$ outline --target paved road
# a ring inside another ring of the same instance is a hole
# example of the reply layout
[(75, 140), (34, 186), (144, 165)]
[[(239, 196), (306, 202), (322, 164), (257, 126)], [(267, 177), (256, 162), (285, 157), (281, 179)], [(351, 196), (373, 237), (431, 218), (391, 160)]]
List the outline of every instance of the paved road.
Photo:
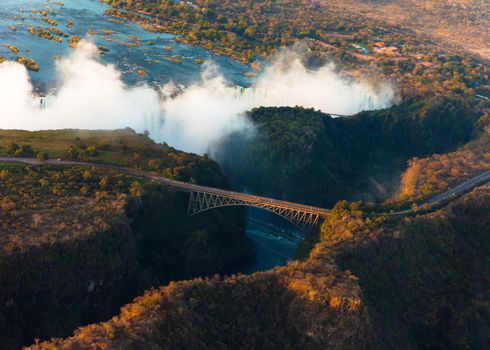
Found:
[(489, 170), (458, 185), (453, 188), (450, 188), (446, 191), (431, 198), (426, 202), (431, 206), (435, 206), (447, 200), (449, 200), (460, 195), (466, 191), (480, 184), (482, 184), (490, 180), (490, 170)]
[(251, 204), (270, 204), (278, 207), (295, 210), (303, 212), (317, 214), (323, 217), (330, 213), (330, 210), (322, 208), (295, 203), (243, 193), (204, 186), (169, 179), (154, 173), (109, 164), (97, 163), (68, 161), (62, 160), (50, 160), (40, 161), (34, 158), (0, 157), (0, 163), (21, 163), (36, 166), (50, 165), (59, 166), (78, 166), (95, 167), (105, 169), (113, 170), (139, 177), (147, 178), (177, 189), (184, 192), (190, 192), (195, 191), (205, 193), (225, 196), (231, 198), (249, 202)]
[[(490, 181), (490, 169), (454, 187), (450, 187), (445, 191), (430, 198), (418, 206), (421, 207), (428, 206), (431, 208), (437, 207), (446, 202), (452, 201), (457, 198), (462, 194), (467, 191), (477, 186), (485, 183)], [(404, 215), (413, 213), (413, 209), (408, 209), (404, 210), (390, 213), (386, 214), (392, 216), (400, 215)]]
[[(108, 164), (59, 160), (50, 160), (40, 161), (34, 158), (26, 158), (0, 157), (0, 163), (21, 163), (36, 166), (48, 165), (77, 166), (81, 166), (94, 167), (119, 171), (128, 174), (153, 180), (185, 192), (190, 192), (195, 191), (212, 194), (222, 195), (227, 197), (246, 201), (252, 203), (266, 203), (289, 209), (299, 210), (305, 212), (317, 214), (323, 217), (331, 212), (330, 210), (322, 208), (295, 203), (264, 197), (232, 191), (225, 190), (178, 181), (169, 179), (154, 173)], [(486, 182), (490, 180), (490, 170), (489, 170), (429, 199), (418, 206), (424, 206), (428, 205), (431, 208), (436, 207), (445, 202), (453, 200), (468, 190)], [(413, 213), (412, 209), (407, 209), (396, 212), (386, 213), (381, 213), (376, 215), (388, 215), (392, 216), (405, 215)]]

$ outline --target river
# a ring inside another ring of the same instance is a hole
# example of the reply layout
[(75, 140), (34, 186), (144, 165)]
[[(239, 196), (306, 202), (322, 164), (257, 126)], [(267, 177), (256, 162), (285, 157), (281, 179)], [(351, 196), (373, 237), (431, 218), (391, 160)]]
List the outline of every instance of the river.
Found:
[(290, 223), (268, 212), (255, 208), (247, 208), (247, 232), (256, 249), (257, 259), (254, 263), (245, 270), (245, 273), (249, 273), (266, 270), (276, 266), (281, 266), (285, 264), (294, 257), (299, 244), (303, 239), (303, 234), (294, 226)]
[[(103, 62), (115, 64), (128, 84), (146, 82), (150, 84), (162, 84), (172, 81), (187, 85), (199, 79), (200, 65), (195, 63), (195, 59), (212, 60), (231, 83), (245, 86), (249, 83), (245, 73), (251, 69), (226, 57), (216, 55), (203, 49), (175, 42), (175, 35), (148, 32), (138, 25), (128, 22), (116, 23), (104, 14), (107, 5), (96, 0), (63, 0), (64, 6), (57, 5), (57, 1), (25, 0), (2, 0), (0, 6), (0, 43), (16, 45), (20, 51), (17, 55), (4, 46), (0, 46), (0, 55), (11, 59), (18, 55), (30, 57), (40, 64), (39, 73), (31, 73), (32, 79), (38, 83), (53, 83), (56, 77), (54, 67), (56, 57), (65, 55), (71, 50), (65, 37), (62, 43), (37, 37), (28, 32), (29, 26), (47, 28), (51, 26), (43, 20), (39, 11), (43, 9), (52, 9), (56, 15), (48, 13), (48, 17), (58, 21), (58, 29), (71, 36), (76, 35), (83, 37), (93, 33), (92, 40), (98, 45), (110, 49), (100, 58)], [(183, 62), (179, 64), (167, 60), (177, 56)], [(148, 73), (143, 77), (136, 73), (141, 68)], [(74, 23), (71, 28), (67, 26), (68, 19)], [(10, 28), (12, 25), (16, 27), (15, 31)]]
[[(37, 91), (46, 93), (55, 88), (57, 83), (56, 58), (68, 55), (71, 49), (65, 36), (61, 43), (32, 35), (29, 31), (30, 27), (50, 27), (39, 11), (44, 10), (48, 12), (47, 17), (58, 22), (57, 28), (71, 37), (75, 35), (85, 38), (89, 36), (96, 45), (104, 48), (100, 61), (115, 65), (122, 74), (123, 81), (130, 86), (146, 83), (151, 86), (160, 86), (171, 81), (178, 85), (186, 86), (199, 80), (202, 67), (195, 60), (213, 61), (228, 82), (241, 86), (249, 86), (254, 80), (246, 76), (252, 69), (226, 57), (220, 56), (206, 50), (177, 42), (174, 35), (148, 32), (138, 25), (128, 22), (118, 23), (104, 14), (107, 5), (96, 0), (63, 0), (63, 7), (59, 1), (23, 0), (2, 0), (0, 6), (0, 55), (12, 61), (18, 56), (24, 56), (35, 60), (40, 66), (39, 72), (29, 72), (31, 78)], [(247, 273), (263, 270), (279, 265), (283, 265), (292, 258), (301, 239), (300, 233), (293, 228), (284, 228), (254, 210), (248, 210), (247, 231), (257, 250), (257, 261), (247, 269)], [(20, 52), (14, 52), (5, 45), (14, 45)], [(69, 20), (74, 24), (68, 26)]]

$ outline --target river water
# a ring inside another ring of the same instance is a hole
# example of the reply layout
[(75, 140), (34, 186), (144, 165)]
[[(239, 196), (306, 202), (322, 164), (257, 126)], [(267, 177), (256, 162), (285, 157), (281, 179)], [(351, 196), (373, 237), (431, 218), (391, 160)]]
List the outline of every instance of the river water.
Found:
[[(201, 66), (195, 63), (195, 59), (212, 60), (230, 82), (240, 85), (248, 85), (245, 73), (251, 69), (226, 57), (216, 55), (206, 50), (176, 42), (173, 35), (148, 32), (140, 26), (127, 22), (121, 24), (112, 22), (110, 17), (105, 16), (104, 11), (108, 6), (96, 0), (64, 0), (62, 7), (54, 0), (49, 2), (38, 0), (2, 0), (0, 4), (0, 43), (16, 45), (20, 51), (17, 55), (4, 46), (0, 46), (0, 55), (10, 59), (20, 55), (34, 59), (40, 66), (40, 72), (30, 74), (34, 82), (51, 83), (55, 80), (54, 64), (56, 57), (66, 55), (71, 50), (65, 37), (62, 43), (37, 37), (28, 32), (29, 26), (48, 28), (49, 24), (42, 20), (42, 15), (37, 11), (52, 9), (57, 15), (48, 14), (48, 17), (58, 21), (58, 28), (64, 33), (85, 37), (89, 34), (93, 34), (93, 39), (96, 44), (110, 49), (102, 55), (102, 62), (115, 64), (122, 73), (125, 81), (129, 84), (136, 84), (144, 81), (150, 84), (162, 84), (172, 81), (186, 85), (198, 80)], [(181, 65), (167, 60), (176, 57), (183, 59)], [(143, 78), (136, 72), (142, 68), (148, 73)], [(73, 21), (73, 28), (67, 27), (67, 20)], [(11, 25), (18, 29), (13, 32)]]
[[(196, 63), (196, 59), (212, 61), (230, 83), (241, 86), (248, 86), (253, 82), (246, 75), (250, 68), (226, 57), (220, 56), (206, 50), (176, 42), (174, 35), (148, 32), (140, 26), (128, 22), (116, 23), (103, 14), (108, 6), (96, 0), (63, 0), (63, 6), (56, 0), (0, 0), (0, 55), (12, 61), (18, 56), (24, 56), (35, 60), (40, 66), (39, 72), (28, 72), (37, 90), (43, 92), (56, 87), (57, 75), (55, 68), (56, 57), (67, 56), (71, 49), (65, 37), (61, 43), (31, 35), (29, 26), (47, 28), (51, 26), (42, 19), (41, 10), (48, 10), (48, 17), (58, 22), (57, 28), (70, 36), (77, 35), (85, 39), (89, 34), (95, 45), (106, 48), (101, 58), (101, 62), (114, 64), (121, 73), (125, 83), (131, 86), (145, 83), (152, 86), (160, 86), (171, 81), (178, 85), (186, 86), (199, 80), (202, 67)], [(247, 232), (257, 249), (257, 261), (246, 272), (250, 273), (285, 264), (294, 254), (301, 237), (298, 231), (292, 228), (285, 228), (275, 224), (255, 210), (249, 210)], [(19, 49), (18, 53), (13, 52), (5, 45), (13, 45)], [(74, 26), (67, 26), (68, 21), (72, 21)], [(181, 64), (170, 60), (180, 59)], [(146, 73), (141, 75), (141, 69)]]
[(245, 272), (250, 273), (257, 271), (262, 271), (275, 266), (285, 265), (295, 255), (298, 245), (303, 239), (303, 235), (299, 232), (297, 228), (290, 223), (268, 212), (255, 208), (247, 208), (247, 232), (256, 249), (257, 259)]

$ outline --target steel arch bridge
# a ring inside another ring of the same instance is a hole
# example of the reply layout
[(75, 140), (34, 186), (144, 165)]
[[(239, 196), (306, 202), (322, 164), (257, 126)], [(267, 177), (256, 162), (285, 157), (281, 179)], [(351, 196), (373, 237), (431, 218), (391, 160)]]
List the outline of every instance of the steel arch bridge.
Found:
[(189, 193), (190, 197), (187, 211), (188, 215), (195, 215), (216, 208), (232, 206), (248, 206), (263, 209), (278, 215), (289, 221), (295, 225), (306, 234), (311, 234), (317, 229), (319, 224), (330, 212), (330, 210), (296, 203), (227, 190), (185, 182), (173, 180), (150, 172), (109, 164), (71, 161), (61, 160), (39, 160), (32, 158), (18, 158), (14, 157), (10, 158), (0, 157), (0, 162), (11, 162), (22, 163), (34, 166), (54, 165), (55, 166), (81, 166), (102, 168), (124, 173), (152, 180), (163, 184), (178, 191)]
[(206, 192), (195, 190), (191, 190), (187, 213), (192, 216), (216, 208), (232, 206), (245, 206), (259, 208), (271, 212), (284, 218), (296, 226), (306, 234), (311, 234), (316, 231), (321, 220), (328, 214), (328, 210), (323, 209), (310, 206), (304, 206), (299, 204), (277, 200), (269, 198), (250, 195), (240, 196), (217, 193)]

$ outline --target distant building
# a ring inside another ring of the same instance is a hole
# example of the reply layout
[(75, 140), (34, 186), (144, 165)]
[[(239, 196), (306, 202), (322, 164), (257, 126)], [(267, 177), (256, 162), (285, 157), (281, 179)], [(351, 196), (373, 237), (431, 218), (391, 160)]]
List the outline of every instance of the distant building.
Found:
[(364, 47), (357, 44), (352, 44), (352, 47), (356, 48), (358, 52), (366, 54), (370, 53), (369, 52), (369, 50)]

